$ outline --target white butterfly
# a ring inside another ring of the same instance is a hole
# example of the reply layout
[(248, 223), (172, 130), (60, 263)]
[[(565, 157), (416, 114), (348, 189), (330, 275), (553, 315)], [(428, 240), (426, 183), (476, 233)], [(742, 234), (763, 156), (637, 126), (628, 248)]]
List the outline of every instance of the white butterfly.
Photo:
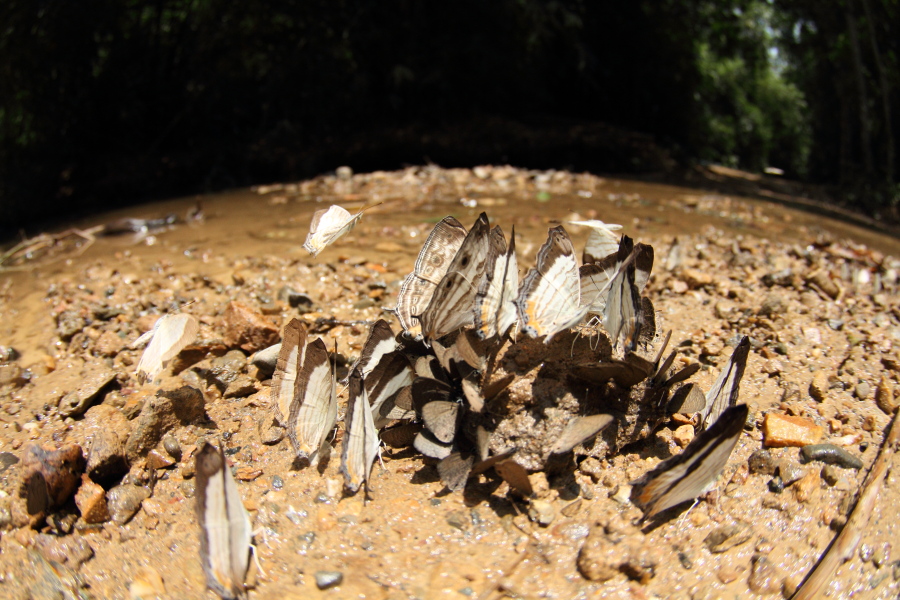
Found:
[(422, 327), (422, 332), (426, 339), (435, 340), (473, 322), (476, 295), (481, 286), (489, 253), (490, 228), (487, 216), (482, 212), (466, 236), (435, 290), (425, 310), (418, 317)]
[(398, 295), (396, 307), (391, 311), (396, 315), (405, 333), (418, 338), (421, 334), (419, 322), (415, 315), (420, 315), (428, 305), (437, 286), (443, 278), (466, 236), (466, 229), (454, 218), (448, 216), (441, 220), (433, 229), (419, 253), (413, 271), (404, 280)]
[(137, 373), (139, 380), (146, 381), (153, 381), (164, 368), (164, 364), (179, 353), (182, 349), (194, 341), (199, 331), (199, 323), (194, 316), (186, 313), (167, 314), (158, 319), (152, 330), (144, 334), (131, 345), (135, 347), (151, 339), (138, 364)]
[(309, 233), (303, 246), (311, 255), (316, 256), (326, 247), (350, 231), (362, 217), (364, 211), (372, 207), (365, 207), (353, 216), (345, 209), (335, 204), (326, 209), (321, 209), (315, 212), (312, 219)]
[(739, 387), (747, 361), (750, 347), (749, 338), (744, 336), (734, 350), (731, 356), (717, 379), (707, 394), (705, 406), (700, 411), (700, 427), (704, 429), (717, 420), (722, 413), (728, 408), (736, 405), (739, 394)]
[(556, 333), (568, 329), (582, 321), (590, 307), (581, 305), (581, 285), (578, 266), (575, 258), (573, 245), (563, 226), (558, 226), (549, 230), (548, 238), (538, 252), (536, 266), (529, 270), (521, 286), (516, 302), (522, 330), (530, 337), (546, 336), (545, 342), (549, 341)]
[(584, 221), (569, 221), (570, 224), (580, 226), (589, 227), (591, 231), (586, 242), (582, 258), (582, 264), (588, 264), (596, 262), (612, 254), (616, 253), (619, 245), (619, 235), (614, 232), (622, 230), (622, 225), (616, 224), (609, 224), (599, 220), (586, 220)]
[(209, 587), (222, 597), (229, 600), (241, 597), (244, 591), (244, 581), (249, 565), (252, 534), (251, 523), (222, 450), (206, 442), (195, 458), (195, 468), (197, 479), (195, 508), (197, 520), (200, 526), (200, 540), (201, 558)]
[(646, 520), (664, 510), (701, 495), (722, 471), (741, 434), (748, 415), (748, 407), (743, 404), (726, 409), (714, 424), (694, 438), (682, 453), (664, 461), (633, 486), (631, 494), (632, 501), (644, 510)]
[(330, 450), (326, 437), (333, 429), (337, 419), (336, 377), (324, 342), (319, 338), (307, 345), (303, 365), (298, 374), (287, 425), (289, 436), (296, 454), (300, 458), (307, 458), (311, 466), (317, 466), (322, 456)]
[(485, 339), (497, 336), (503, 336), (517, 320), (518, 316), (515, 302), (519, 285), (519, 277), (515, 246), (515, 231), (513, 227), (508, 248), (502, 230), (496, 226), (491, 233), (489, 252), (485, 267), (485, 274), (476, 295), (474, 317), (475, 330), (480, 338)]
[(295, 387), (298, 374), (303, 364), (307, 345), (306, 343), (307, 331), (303, 323), (296, 318), (291, 320), (284, 329), (283, 339), (270, 389), (271, 405), (280, 424), (286, 426), (295, 394)]
[(379, 441), (362, 376), (358, 371), (353, 371), (349, 378), (349, 399), (345, 419), (346, 429), (344, 435), (342, 456), (340, 469), (345, 479), (345, 488), (354, 493), (369, 479), (370, 472), (378, 451)]

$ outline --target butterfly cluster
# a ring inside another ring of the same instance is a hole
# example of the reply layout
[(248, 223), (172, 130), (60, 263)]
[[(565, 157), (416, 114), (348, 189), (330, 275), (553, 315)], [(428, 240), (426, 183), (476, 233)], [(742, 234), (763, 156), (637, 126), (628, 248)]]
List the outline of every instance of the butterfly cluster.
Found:
[[(657, 335), (653, 303), (642, 295), (653, 265), (653, 248), (614, 233), (620, 227), (596, 221), (578, 222), (592, 228), (580, 265), (569, 235), (561, 225), (550, 230), (533, 266), (520, 283), (514, 236), (509, 240), (481, 214), (469, 231), (452, 216), (437, 223), (417, 257), (414, 270), (403, 281), (394, 312), (403, 331), (395, 332), (386, 320), (374, 322), (359, 358), (347, 374), (348, 396), (340, 462), (346, 489), (354, 493), (367, 482), (381, 443), (394, 447), (411, 446), (436, 462), (441, 481), (451, 490), (461, 490), (472, 477), (491, 470), (524, 496), (531, 494), (528, 471), (563, 469), (581, 455), (605, 456), (647, 436), (674, 412), (697, 413), (698, 435), (683, 453), (665, 462), (634, 487), (633, 500), (650, 515), (702, 493), (721, 471), (742, 430), (747, 407), (735, 407), (750, 343), (744, 338), (708, 395), (688, 380), (700, 365), (676, 366), (677, 350), (664, 354), (670, 337)], [(297, 458), (315, 465), (331, 450), (328, 440), (337, 419), (337, 374), (322, 340), (307, 342), (305, 326), (296, 319), (287, 325), (272, 387), (274, 417), (286, 428)]]

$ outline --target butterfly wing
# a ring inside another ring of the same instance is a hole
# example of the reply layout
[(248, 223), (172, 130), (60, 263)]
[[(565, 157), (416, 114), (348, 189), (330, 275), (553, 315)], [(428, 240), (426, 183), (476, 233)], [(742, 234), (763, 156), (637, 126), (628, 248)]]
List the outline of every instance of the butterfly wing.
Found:
[(295, 395), (296, 380), (305, 356), (307, 331), (302, 322), (297, 319), (292, 319), (284, 329), (283, 339), (270, 389), (271, 402), (277, 418), (282, 425), (287, 425)]
[(362, 211), (353, 216), (345, 209), (337, 205), (333, 205), (327, 209), (322, 209), (314, 213), (309, 234), (308, 234), (303, 247), (312, 255), (316, 256), (326, 247), (347, 233), (355, 226), (362, 216)]
[(337, 410), (335, 372), (332, 367), (325, 344), (321, 339), (317, 339), (308, 345), (303, 366), (297, 380), (297, 387), (295, 395), (299, 400), (292, 407), (288, 423), (289, 435), (297, 457), (308, 458), (311, 465), (316, 466), (321, 456), (321, 450), (325, 445), (327, 436), (335, 426)]
[(345, 418), (346, 430), (344, 435), (341, 466), (341, 471), (345, 480), (345, 487), (352, 492), (356, 492), (363, 483), (367, 481), (376, 456), (379, 443), (372, 413), (369, 406), (361, 374), (357, 371), (352, 371), (349, 380), (349, 400)]
[(718, 419), (723, 412), (737, 403), (739, 392), (739, 387), (747, 361), (750, 347), (749, 338), (745, 336), (739, 342), (719, 376), (706, 396), (706, 403), (701, 413), (701, 427), (705, 428)]

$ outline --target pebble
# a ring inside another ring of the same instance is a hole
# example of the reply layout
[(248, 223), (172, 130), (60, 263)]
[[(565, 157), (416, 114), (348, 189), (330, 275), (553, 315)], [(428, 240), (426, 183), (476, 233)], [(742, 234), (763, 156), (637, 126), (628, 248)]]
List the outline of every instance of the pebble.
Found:
[(829, 486), (835, 486), (842, 477), (842, 474), (836, 465), (826, 464), (822, 469), (820, 474), (823, 480)]
[(76, 444), (67, 444), (58, 448), (51, 446), (40, 446), (35, 443), (29, 443), (23, 449), (22, 467), (23, 471), (22, 496), (26, 498), (28, 514), (33, 515), (43, 515), (49, 509), (64, 505), (72, 496), (78, 487), (85, 467), (85, 462), (81, 447)]
[(147, 456), (147, 466), (152, 469), (164, 469), (172, 466), (176, 463), (171, 457), (164, 455), (155, 449), (152, 449)]
[(875, 394), (875, 400), (878, 407), (886, 414), (891, 415), (897, 408), (897, 402), (893, 390), (893, 386), (891, 382), (886, 376), (882, 376), (876, 389)]
[(764, 445), (768, 447), (804, 446), (818, 442), (824, 434), (824, 429), (807, 418), (784, 415), (777, 413), (766, 413), (762, 426)]
[(694, 439), (694, 426), (687, 424), (678, 427), (673, 433), (673, 438), (675, 442), (679, 447), (684, 448)]
[(91, 479), (97, 482), (105, 482), (116, 478), (128, 471), (128, 462), (125, 451), (125, 444), (131, 432), (131, 424), (121, 411), (106, 404), (90, 407), (83, 420), (85, 435), (89, 442), (87, 450), (87, 463), (86, 470)]
[(788, 486), (805, 476), (806, 470), (792, 460), (785, 458), (776, 461), (776, 469), (779, 475), (786, 486)]
[(241, 375), (228, 384), (223, 394), (223, 398), (243, 398), (253, 394), (257, 391), (256, 381), (248, 376)]
[(256, 352), (277, 343), (280, 339), (280, 329), (271, 321), (259, 312), (246, 305), (236, 301), (231, 301), (223, 314), (224, 340), (226, 345), (232, 348), (238, 347), (247, 352)]
[(863, 380), (856, 385), (855, 390), (855, 394), (857, 398), (861, 400), (865, 400), (868, 398), (871, 391), (871, 385)]
[(65, 417), (82, 415), (92, 402), (98, 399), (101, 393), (116, 377), (116, 373), (107, 367), (104, 363), (98, 362), (86, 364), (79, 377), (80, 382), (77, 388), (63, 396), (59, 402), (58, 409), (61, 416)]
[(339, 571), (320, 570), (315, 572), (314, 576), (317, 587), (321, 590), (323, 590), (340, 585), (343, 580), (343, 573)]
[(72, 310), (66, 310), (57, 315), (57, 334), (63, 342), (68, 342), (77, 333), (81, 331), (87, 324), (85, 318), (81, 316), (80, 311)]
[(835, 299), (839, 296), (841, 291), (836, 282), (832, 279), (828, 273), (822, 270), (817, 270), (806, 277), (806, 282), (816, 287), (826, 294), (830, 299)]
[(4, 472), (11, 466), (19, 463), (19, 458), (13, 454), (9, 452), (0, 452), (0, 475)]
[(189, 385), (182, 385), (174, 379), (174, 385), (158, 390), (155, 396), (145, 402), (126, 444), (126, 455), (130, 462), (134, 462), (144, 453), (158, 445), (165, 433), (176, 427), (206, 420), (205, 401), (202, 391)]
[(151, 496), (151, 490), (144, 486), (138, 486), (127, 483), (123, 483), (111, 489), (107, 494), (107, 502), (111, 520), (118, 525), (124, 525), (135, 515), (140, 508), (143, 501)]
[(782, 295), (777, 293), (768, 293), (763, 299), (758, 312), (760, 315), (769, 317), (782, 315), (786, 312), (787, 306), (785, 301)]
[(810, 500), (814, 494), (821, 486), (821, 479), (818, 471), (812, 470), (796, 482), (793, 486), (794, 495), (798, 502), (806, 502)]
[(763, 448), (755, 451), (751, 454), (748, 460), (748, 465), (750, 473), (768, 475), (773, 475), (776, 467), (776, 460), (769, 450)]
[(815, 372), (809, 387), (809, 392), (812, 398), (820, 402), (826, 401), (830, 384), (828, 373), (825, 371), (820, 369)]
[(740, 523), (736, 523), (730, 525), (720, 526), (709, 533), (703, 541), (708, 550), (713, 553), (723, 553), (731, 548), (749, 541), (753, 536), (753, 532), (746, 524)]
[(713, 278), (711, 274), (705, 271), (694, 269), (683, 269), (680, 274), (680, 278), (692, 289), (696, 289), (713, 284)]
[(818, 461), (839, 466), (844, 468), (861, 469), (863, 466), (862, 460), (851, 454), (842, 448), (831, 444), (814, 444), (802, 448), (800, 452), (801, 459), (805, 462)]
[(761, 555), (755, 555), (752, 559), (751, 571), (748, 581), (749, 588), (755, 593), (763, 595), (775, 594), (781, 591), (781, 584), (782, 576), (775, 564), (765, 556)]
[(613, 578), (618, 574), (618, 567), (621, 557), (621, 549), (610, 541), (601, 527), (595, 526), (582, 545), (577, 558), (577, 567), (582, 576), (590, 581), (603, 582)]
[(252, 355), (249, 362), (258, 368), (260, 374), (267, 376), (271, 376), (274, 372), (276, 368), (277, 359), (281, 349), (281, 343), (277, 343), (259, 351)]
[(75, 496), (75, 502), (84, 521), (89, 524), (95, 524), (107, 521), (110, 517), (106, 499), (106, 493), (103, 487), (95, 483), (85, 474), (82, 477), (82, 482)]
[(556, 511), (552, 502), (538, 499), (531, 502), (529, 508), (529, 518), (533, 521), (544, 527), (550, 525), (554, 520), (556, 516)]
[(182, 450), (177, 438), (170, 434), (168, 434), (163, 437), (162, 443), (165, 450), (175, 461), (180, 461), (182, 457)]

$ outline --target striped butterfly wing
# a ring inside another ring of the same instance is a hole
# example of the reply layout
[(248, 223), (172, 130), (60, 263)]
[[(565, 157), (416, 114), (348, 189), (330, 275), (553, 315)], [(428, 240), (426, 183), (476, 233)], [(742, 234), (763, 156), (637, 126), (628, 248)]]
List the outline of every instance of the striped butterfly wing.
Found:
[(296, 455), (300, 458), (307, 458), (312, 466), (317, 465), (329, 434), (335, 425), (337, 416), (336, 384), (335, 375), (324, 341), (319, 338), (307, 345), (304, 363), (296, 382), (295, 396), (299, 399), (292, 407), (288, 425), (289, 436)]
[(407, 335), (418, 337), (421, 333), (419, 321), (415, 315), (421, 314), (427, 307), (437, 286), (443, 278), (467, 234), (466, 230), (454, 217), (448, 216), (441, 220), (433, 229), (419, 253), (413, 271), (404, 280), (398, 295), (397, 304), (393, 311)]
[(631, 500), (645, 511), (645, 518), (651, 518), (660, 512), (701, 495), (722, 471), (741, 434), (748, 415), (748, 408), (745, 404), (728, 408), (712, 426), (700, 433), (681, 453), (661, 463), (643, 478), (642, 482), (632, 487)]
[(545, 342), (549, 341), (554, 335), (575, 325), (581, 321), (587, 312), (587, 307), (580, 306), (580, 286), (579, 271), (571, 240), (562, 225), (549, 230), (548, 238), (538, 252), (536, 264), (528, 273), (523, 282), (516, 301), (522, 330), (530, 337), (538, 337), (545, 336)]
[(515, 231), (513, 227), (508, 247), (502, 231), (498, 226), (492, 230), (488, 257), (486, 262), (484, 278), (476, 295), (474, 323), (477, 334), (482, 340), (496, 336), (503, 336), (516, 321), (518, 317), (515, 302), (519, 286), (518, 267), (515, 249)]
[(278, 420), (283, 426), (287, 426), (295, 396), (296, 380), (304, 361), (306, 346), (307, 331), (305, 326), (299, 319), (292, 319), (284, 329), (283, 339), (271, 385), (270, 391), (271, 403)]
[(739, 392), (739, 386), (745, 369), (750, 347), (749, 338), (744, 336), (736, 347), (719, 376), (706, 396), (706, 403), (701, 413), (701, 427), (705, 429), (712, 423), (716, 421), (723, 412), (737, 403)]
[(197, 454), (195, 467), (197, 476), (196, 501), (195, 507), (197, 520), (200, 526), (200, 538), (201, 558), (209, 587), (223, 598), (232, 599), (240, 597), (244, 589), (244, 580), (248, 569), (252, 532), (250, 520), (222, 450), (206, 443)]
[(341, 467), (341, 471), (345, 480), (345, 488), (354, 493), (367, 481), (377, 453), (379, 442), (361, 374), (354, 370), (349, 377), (349, 400), (345, 417), (346, 429), (344, 434)]
[(473, 322), (476, 296), (482, 282), (489, 253), (491, 239), (489, 222), (486, 214), (482, 212), (468, 233), (434, 292), (428, 305), (419, 317), (423, 334), (428, 340), (435, 340)]

